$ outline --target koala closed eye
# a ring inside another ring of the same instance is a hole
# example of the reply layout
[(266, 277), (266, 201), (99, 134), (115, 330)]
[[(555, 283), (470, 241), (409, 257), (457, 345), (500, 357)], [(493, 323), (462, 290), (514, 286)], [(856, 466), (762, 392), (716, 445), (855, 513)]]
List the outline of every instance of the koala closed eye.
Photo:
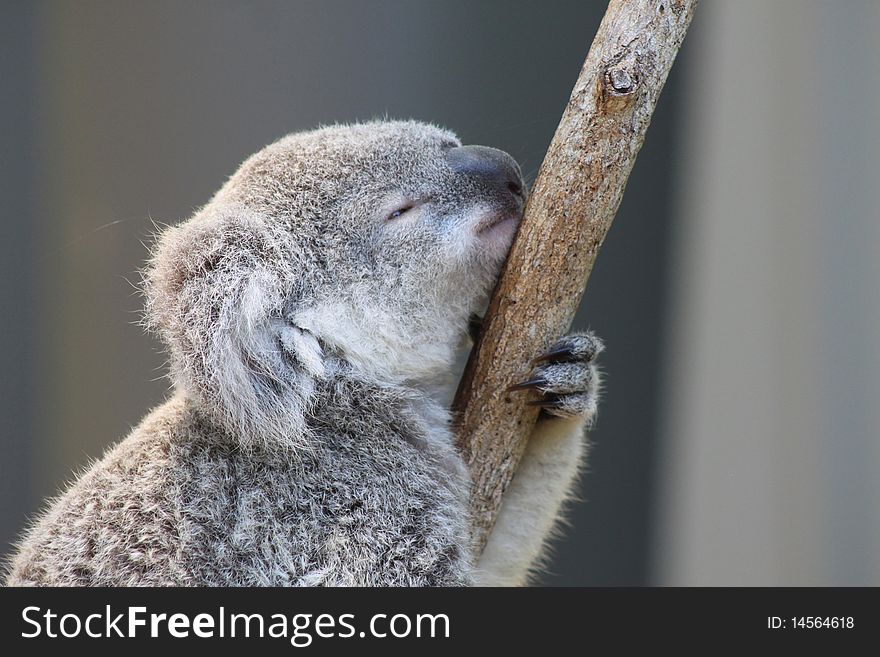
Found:
[(413, 209), (415, 205), (409, 204), (395, 210), (388, 215), (387, 220), (393, 220), (399, 218), (406, 213)]

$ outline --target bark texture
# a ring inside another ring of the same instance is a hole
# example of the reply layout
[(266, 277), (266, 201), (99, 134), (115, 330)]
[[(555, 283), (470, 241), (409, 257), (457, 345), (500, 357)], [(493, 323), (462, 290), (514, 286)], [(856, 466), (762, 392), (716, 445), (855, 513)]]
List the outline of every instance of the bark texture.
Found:
[(568, 329), (582, 297), (592, 266), (621, 201), (625, 186), (646, 132), (662, 87), (685, 35), (698, 0), (611, 0), (591, 47), (532, 190), (522, 222), (491, 301), (478, 340), (472, 352), (455, 398), (458, 442), (475, 481), (471, 499), (474, 541), (482, 549), (498, 514), (504, 491), (512, 479), (539, 411), (526, 403), (528, 395), (506, 393), (507, 387), (528, 377), (531, 359), (544, 351)]

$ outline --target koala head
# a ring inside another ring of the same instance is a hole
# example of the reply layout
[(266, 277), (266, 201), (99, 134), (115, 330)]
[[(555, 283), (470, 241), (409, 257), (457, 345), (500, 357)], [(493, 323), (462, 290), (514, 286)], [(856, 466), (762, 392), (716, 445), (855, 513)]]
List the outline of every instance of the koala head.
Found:
[(481, 146), (462, 146), (455, 134), (418, 122), (377, 122), (346, 126), (336, 126), (287, 136), (249, 158), (205, 207), (185, 223), (162, 232), (145, 278), (148, 322), (168, 344), (173, 380), (246, 444), (270, 446), (298, 443), (304, 427), (295, 419), (308, 412), (316, 381), (339, 373), (377, 385), (394, 385), (431, 379), (449, 368), (472, 313), (482, 310), (514, 236), (523, 208), (525, 190), (518, 164), (505, 152)]

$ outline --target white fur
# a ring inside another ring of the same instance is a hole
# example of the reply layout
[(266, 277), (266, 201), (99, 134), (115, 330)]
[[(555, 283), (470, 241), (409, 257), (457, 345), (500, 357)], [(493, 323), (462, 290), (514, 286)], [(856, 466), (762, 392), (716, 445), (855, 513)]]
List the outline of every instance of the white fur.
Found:
[(501, 510), (486, 547), (477, 565), (477, 583), (484, 586), (521, 586), (528, 582), (529, 577), (540, 563), (547, 540), (552, 534), (564, 503), (569, 497), (585, 454), (585, 428), (583, 418), (556, 418), (541, 421), (530, 439), (518, 469), (505, 495)]

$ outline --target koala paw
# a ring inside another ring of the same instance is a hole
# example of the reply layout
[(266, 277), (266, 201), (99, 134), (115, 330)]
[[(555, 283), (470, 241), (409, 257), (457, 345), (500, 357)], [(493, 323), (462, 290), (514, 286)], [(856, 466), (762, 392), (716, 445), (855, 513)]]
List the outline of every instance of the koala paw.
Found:
[(535, 390), (541, 393), (540, 398), (527, 402), (531, 405), (539, 406), (546, 414), (558, 417), (583, 417), (588, 424), (593, 421), (597, 408), (600, 385), (600, 376), (594, 360), (604, 349), (602, 342), (590, 332), (569, 334), (554, 344), (550, 350), (532, 361), (533, 368), (529, 379), (509, 387), (509, 391)]

